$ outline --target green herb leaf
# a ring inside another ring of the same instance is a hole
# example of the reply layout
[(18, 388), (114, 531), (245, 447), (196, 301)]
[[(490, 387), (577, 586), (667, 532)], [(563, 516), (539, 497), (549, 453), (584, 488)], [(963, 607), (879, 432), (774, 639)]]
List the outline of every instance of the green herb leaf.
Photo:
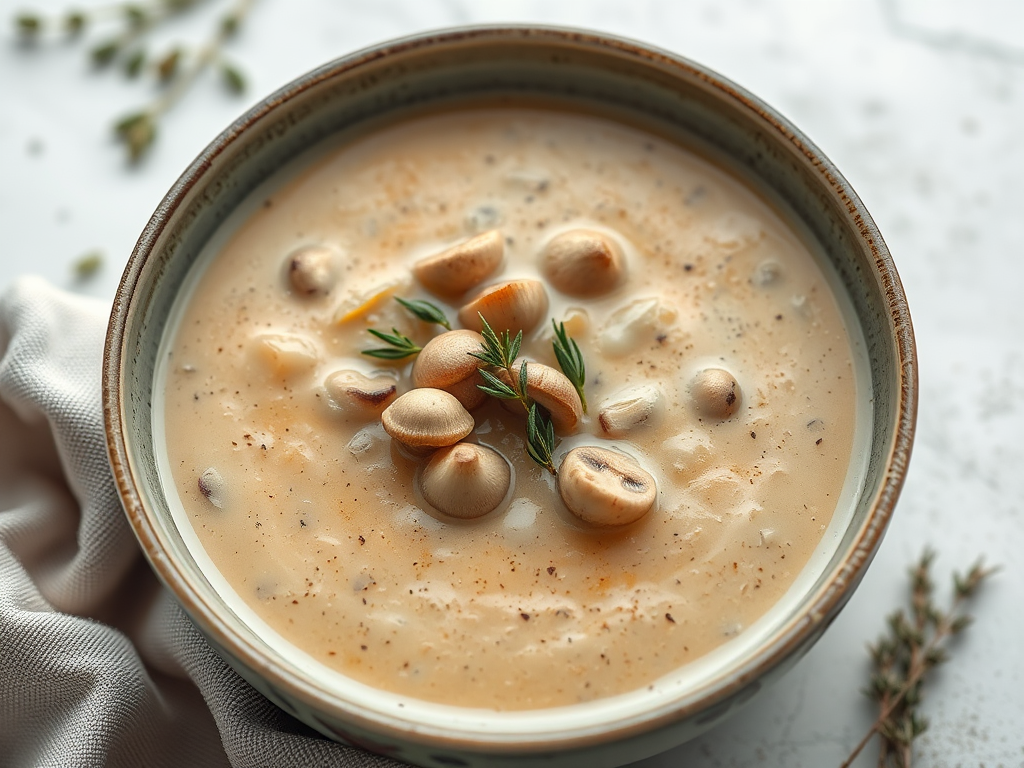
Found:
[(162, 83), (166, 83), (173, 79), (177, 73), (183, 52), (180, 47), (174, 47), (157, 62), (157, 74), (159, 79)]
[(451, 326), (444, 312), (438, 307), (430, 302), (423, 300), (407, 300), (397, 296), (396, 295), (395, 300), (416, 317), (422, 321), (443, 326), (446, 330), (451, 330)]
[(14, 20), (14, 24), (19, 35), (26, 39), (34, 39), (42, 32), (44, 25), (42, 17), (36, 14), (26, 12), (18, 14)]
[(555, 443), (554, 431), (551, 422), (540, 415), (536, 403), (530, 405), (527, 421), (527, 448), (529, 456), (539, 465), (554, 475), (556, 471), (552, 461), (552, 455)]
[(222, 79), (228, 89), (235, 94), (240, 94), (244, 93), (246, 86), (245, 79), (240, 70), (226, 61), (222, 61), (220, 68)]
[(86, 26), (87, 18), (83, 12), (79, 11), (70, 11), (65, 16), (63, 22), (64, 29), (68, 35), (73, 36), (80, 34)]
[(73, 271), (77, 280), (84, 281), (95, 275), (101, 269), (103, 262), (103, 254), (99, 251), (92, 251), (85, 254), (75, 261), (72, 266)]
[(361, 354), (381, 359), (398, 360), (416, 354), (421, 351), (421, 347), (399, 331), (393, 327), (391, 334), (373, 329), (368, 329), (369, 333), (391, 346), (387, 348), (380, 348), (363, 350)]
[(156, 123), (154, 117), (148, 112), (143, 111), (126, 116), (115, 124), (115, 131), (118, 136), (125, 144), (129, 153), (129, 159), (133, 162), (137, 162), (144, 154), (154, 141), (156, 134)]
[(107, 41), (96, 46), (91, 50), (90, 55), (93, 62), (96, 66), (101, 67), (110, 64), (119, 53), (121, 44), (117, 39)]
[(140, 48), (133, 51), (124, 62), (124, 70), (126, 75), (131, 78), (137, 77), (140, 73), (145, 63), (145, 51)]
[(555, 336), (553, 343), (553, 350), (560, 367), (580, 396), (583, 412), (587, 413), (587, 403), (584, 388), (586, 377), (585, 363), (581, 352), (575, 340), (568, 337), (564, 327), (564, 323), (557, 323), (552, 319)]
[(488, 394), (502, 399), (511, 400), (519, 400), (519, 394), (493, 374), (486, 370), (480, 368), (479, 373), (484, 379), (486, 383), (482, 385), (478, 384), (478, 388)]

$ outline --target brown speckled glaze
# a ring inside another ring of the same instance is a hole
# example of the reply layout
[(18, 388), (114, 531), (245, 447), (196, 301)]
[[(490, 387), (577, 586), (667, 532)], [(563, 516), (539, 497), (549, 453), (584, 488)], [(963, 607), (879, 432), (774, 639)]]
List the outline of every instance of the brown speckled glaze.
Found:
[[(632, 762), (676, 745), (718, 723), (794, 664), (831, 623), (865, 573), (893, 513), (910, 457), (917, 403), (917, 365), (911, 321), (902, 286), (885, 244), (859, 199), (828, 159), (778, 113), (735, 85), (681, 57), (622, 40), (577, 30), (530, 27), (478, 27), (414, 36), (355, 53), (309, 73), (259, 103), (212, 142), (171, 188), (141, 235), (116, 295), (106, 342), (103, 397), (110, 462), (128, 518), (153, 568), (220, 654), (266, 697), (329, 737), (423, 766), (539, 765), (600, 767)], [(157, 348), (173, 298), (205, 241), (247, 193), (277, 169), (329, 135), (445, 103), (502, 99), (538, 99), (605, 109), (659, 133), (680, 135), (726, 156), (807, 226), (840, 277), (862, 326), (872, 367), (873, 425), (865, 487), (838, 550), (797, 610), (753, 653), (717, 673), (711, 682), (626, 719), (609, 716), (557, 731), (494, 731), (483, 716), (479, 727), (423, 727), (397, 711), (382, 712), (367, 706), (351, 691), (331, 690), (277, 657), (225, 607), (196, 566), (171, 520), (154, 462), (151, 397)]]

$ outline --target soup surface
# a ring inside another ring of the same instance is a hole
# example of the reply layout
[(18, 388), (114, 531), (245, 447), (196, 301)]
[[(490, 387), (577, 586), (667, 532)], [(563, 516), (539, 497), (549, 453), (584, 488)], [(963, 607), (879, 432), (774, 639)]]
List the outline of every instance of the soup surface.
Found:
[[(352, 678), (399, 695), (463, 706), (515, 711), (566, 705), (639, 689), (737, 636), (777, 602), (820, 544), (848, 475), (857, 407), (851, 343), (829, 284), (805, 243), (755, 192), (707, 159), (664, 139), (598, 116), (524, 108), (463, 109), (415, 117), (336, 147), (265, 196), (204, 267), (166, 344), (164, 429), (171, 480), (201, 545), (243, 602), (304, 654)], [(657, 503), (641, 520), (625, 526), (593, 526), (573, 517), (560, 498), (556, 478), (528, 458), (524, 420), (491, 398), (472, 412), (476, 427), (467, 440), (495, 448), (511, 466), (511, 489), (495, 511), (474, 520), (456, 520), (430, 507), (417, 487), (423, 461), (402, 454), (381, 427), (379, 414), (341, 408), (324, 384), (335, 370), (382, 371), (406, 392), (414, 357), (389, 363), (359, 353), (382, 345), (367, 329), (398, 330), (421, 345), (442, 330), (416, 319), (391, 297), (431, 300), (454, 321), (466, 297), (434, 297), (411, 275), (412, 264), (482, 232), (498, 229), (504, 241), (503, 265), (483, 282), (542, 277), (537, 258), (551, 237), (578, 226), (603, 232), (622, 247), (626, 273), (619, 286), (591, 298), (569, 297), (549, 285), (546, 319), (522, 342), (525, 357), (555, 367), (550, 318), (564, 322), (586, 359), (588, 412), (575, 434), (559, 438), (554, 464), (574, 445), (601, 445), (629, 454), (656, 479)], [(304, 295), (289, 279), (290, 253), (314, 244), (336, 252), (337, 280), (325, 294)], [(725, 420), (703, 416), (693, 401), (691, 383), (708, 366), (727, 370), (738, 382), (739, 408)], [(610, 438), (601, 427), (601, 411), (642, 385), (657, 396), (649, 417)]]

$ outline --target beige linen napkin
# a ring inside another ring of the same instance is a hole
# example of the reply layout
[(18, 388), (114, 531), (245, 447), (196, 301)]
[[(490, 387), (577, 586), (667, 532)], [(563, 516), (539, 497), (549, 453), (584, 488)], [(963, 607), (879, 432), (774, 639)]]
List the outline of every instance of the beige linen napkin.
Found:
[(107, 306), (59, 291), (35, 277), (17, 281), (0, 299), (0, 767), (45, 766), (72, 768), (91, 766), (332, 766), (383, 768), (397, 763), (329, 742), (268, 702), (222, 662), (150, 571), (125, 520), (107, 464), (101, 409), (101, 361)]

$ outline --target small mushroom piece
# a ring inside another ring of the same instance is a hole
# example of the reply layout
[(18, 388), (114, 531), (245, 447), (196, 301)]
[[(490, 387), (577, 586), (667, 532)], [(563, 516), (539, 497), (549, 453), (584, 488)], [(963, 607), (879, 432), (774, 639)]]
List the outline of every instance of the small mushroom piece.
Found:
[(469, 354), (482, 350), (484, 338), (477, 332), (466, 330), (454, 330), (439, 335), (427, 342), (417, 356), (411, 374), (414, 387), (426, 387), (444, 390), (455, 396), (468, 411), (481, 405), (487, 396), (476, 386), (484, 381), (477, 373), (482, 362)]
[(661, 400), (661, 391), (655, 384), (645, 384), (628, 388), (612, 396), (601, 405), (598, 420), (603, 432), (610, 437), (618, 437), (651, 422), (655, 416)]
[(301, 334), (267, 332), (256, 336), (253, 341), (258, 356), (264, 366), (269, 372), (284, 378), (307, 372), (318, 364), (320, 357), (319, 351), (311, 339)]
[(526, 334), (533, 330), (544, 318), (548, 307), (548, 297), (543, 284), (538, 280), (524, 279), (503, 282), (486, 287), (459, 310), (459, 321), (464, 327), (478, 332), (482, 331), (481, 314), (498, 334), (508, 329), (513, 336), (521, 330)]
[(203, 471), (198, 480), (197, 484), (199, 490), (206, 499), (216, 508), (221, 509), (224, 507), (224, 490), (225, 482), (223, 477), (217, 469), (212, 466)]
[(500, 266), (504, 255), (504, 238), (499, 230), (491, 230), (433, 256), (417, 261), (413, 267), (414, 276), (429, 290), (440, 295), (454, 296), (461, 294), (482, 282)]
[(330, 292), (337, 280), (337, 256), (334, 250), (325, 246), (318, 245), (314, 246), (303, 246), (290, 253), (287, 259), (287, 267), (290, 284), (297, 294), (308, 296), (324, 295)]
[(571, 512), (581, 519), (594, 525), (607, 526), (624, 525), (640, 519), (652, 508), (656, 500), (657, 490), (654, 478), (633, 459), (618, 452), (593, 446), (583, 446), (571, 450), (563, 459), (558, 471), (558, 484), (561, 497)]
[(690, 395), (699, 414), (705, 417), (721, 420), (727, 419), (734, 415), (741, 403), (741, 391), (735, 378), (728, 372), (719, 368), (708, 368), (697, 373), (690, 385)]
[(418, 388), (405, 393), (393, 401), (382, 413), (382, 423), (385, 430), (392, 438), (413, 449), (434, 449), (455, 444), (469, 434), (475, 426), (473, 417), (454, 396), (442, 390), (430, 388)]
[(371, 377), (354, 370), (341, 370), (330, 373), (324, 384), (332, 405), (345, 413), (378, 414), (395, 399), (397, 392), (396, 380), (392, 377), (385, 375)]
[(587, 229), (573, 229), (558, 235), (547, 243), (540, 257), (540, 269), (551, 285), (564, 294), (579, 297), (592, 297), (607, 293), (620, 284), (625, 275), (625, 261), (621, 246), (611, 237), (604, 233)]
[[(581, 400), (574, 386), (562, 372), (541, 363), (527, 362), (527, 395), (539, 405), (548, 410), (555, 432), (561, 435), (574, 434), (577, 430), (583, 413)], [(514, 412), (525, 415), (525, 409), (516, 401), (501, 401), (510, 404)], [(494, 373), (506, 384), (511, 384), (507, 371), (500, 370)], [(517, 360), (512, 368), (518, 373), (523, 360)]]
[(433, 455), (423, 469), (419, 479), (421, 492), (426, 500), (438, 510), (453, 517), (467, 519), (480, 517), (494, 510), (506, 496), (511, 480), (511, 472), (508, 464), (502, 456), (491, 448), (477, 444), (460, 442), (450, 447), (440, 449)]

